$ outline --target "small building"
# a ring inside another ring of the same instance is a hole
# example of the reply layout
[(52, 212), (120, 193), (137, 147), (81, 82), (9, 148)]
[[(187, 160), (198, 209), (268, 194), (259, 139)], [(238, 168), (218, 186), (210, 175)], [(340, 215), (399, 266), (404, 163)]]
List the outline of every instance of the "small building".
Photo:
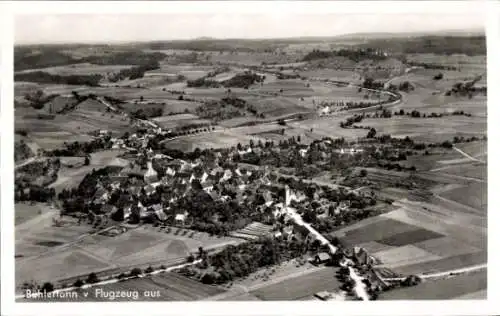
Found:
[(316, 254), (313, 260), (313, 263), (316, 264), (323, 264), (328, 263), (331, 259), (331, 257), (329, 253), (325, 252), (321, 252), (317, 254)]
[(174, 219), (175, 225), (184, 226), (187, 218), (188, 214), (189, 213), (185, 212), (181, 214), (176, 214), (175, 218)]

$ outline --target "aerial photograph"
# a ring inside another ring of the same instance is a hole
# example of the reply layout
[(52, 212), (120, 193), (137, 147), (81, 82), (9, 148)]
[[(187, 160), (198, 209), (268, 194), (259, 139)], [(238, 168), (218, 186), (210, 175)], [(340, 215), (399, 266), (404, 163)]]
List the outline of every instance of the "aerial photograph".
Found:
[(291, 14), (155, 14), (64, 14), (16, 15), (14, 19), (14, 100), (15, 302), (250, 301), (487, 300), (487, 80), (486, 33), (481, 16), (472, 14)]

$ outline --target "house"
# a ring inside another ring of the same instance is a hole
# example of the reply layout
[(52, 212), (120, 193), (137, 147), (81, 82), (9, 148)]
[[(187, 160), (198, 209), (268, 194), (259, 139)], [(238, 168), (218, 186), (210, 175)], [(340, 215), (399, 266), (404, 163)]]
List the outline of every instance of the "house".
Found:
[(313, 260), (313, 263), (316, 264), (321, 264), (328, 263), (331, 259), (331, 257), (329, 253), (325, 252), (319, 252), (321, 253), (316, 254)]
[(186, 210), (185, 212), (180, 214), (176, 214), (174, 221), (175, 225), (184, 226), (186, 221), (187, 217), (189, 214)]
[(120, 175), (124, 175), (130, 177), (134, 177), (138, 178), (143, 179), (145, 174), (146, 174), (147, 170), (143, 169), (141, 169), (139, 165), (134, 164), (131, 168), (131, 166), (129, 166), (123, 169), (120, 173)]

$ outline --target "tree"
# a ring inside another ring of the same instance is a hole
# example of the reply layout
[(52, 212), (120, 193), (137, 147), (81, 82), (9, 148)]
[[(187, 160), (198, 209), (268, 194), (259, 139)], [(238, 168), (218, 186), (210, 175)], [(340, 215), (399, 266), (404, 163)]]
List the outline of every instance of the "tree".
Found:
[(139, 268), (133, 268), (130, 273), (130, 276), (140, 276), (138, 275), (142, 274), (142, 270)]
[(89, 284), (92, 284), (96, 283), (100, 281), (96, 274), (94, 273), (90, 273), (88, 277), (86, 282)]
[(84, 165), (87, 166), (90, 164), (90, 160), (89, 156), (85, 156)]
[(78, 288), (84, 285), (84, 283), (81, 279), (77, 279), (74, 283), (73, 285), (74, 287), (78, 287)]
[(154, 271), (152, 267), (150, 266), (148, 266), (145, 270), (144, 272), (148, 274), (153, 272)]
[(367, 170), (366, 169), (362, 169), (360, 172), (360, 176), (362, 177), (366, 177), (367, 175)]
[(369, 138), (374, 138), (376, 134), (376, 130), (373, 128), (371, 128), (368, 133), (366, 137)]
[(48, 293), (53, 291), (54, 289), (54, 288), (53, 284), (49, 282), (45, 282), (42, 286), (41, 290), (42, 292), (46, 292)]

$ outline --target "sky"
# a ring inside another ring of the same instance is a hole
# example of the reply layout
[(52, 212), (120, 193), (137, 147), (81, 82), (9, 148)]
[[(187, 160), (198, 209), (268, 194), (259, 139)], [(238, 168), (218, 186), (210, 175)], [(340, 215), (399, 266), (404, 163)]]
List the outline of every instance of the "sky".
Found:
[(224, 38), (282, 38), (312, 36), (332, 36), (356, 33), (379, 32), (428, 32), (446, 30), (477, 30), (483, 28), (484, 18), (477, 14), (455, 14), (451, 15), (437, 14), (387, 14), (383, 15), (339, 14), (304, 14), (288, 13), (276, 15), (268, 14), (223, 14), (122, 14), (108, 15), (86, 14), (38, 15), (16, 15), (14, 21), (15, 33), (15, 44), (56, 43), (91, 43), (114, 42), (150, 41), (157, 40), (190, 39), (201, 37)]

